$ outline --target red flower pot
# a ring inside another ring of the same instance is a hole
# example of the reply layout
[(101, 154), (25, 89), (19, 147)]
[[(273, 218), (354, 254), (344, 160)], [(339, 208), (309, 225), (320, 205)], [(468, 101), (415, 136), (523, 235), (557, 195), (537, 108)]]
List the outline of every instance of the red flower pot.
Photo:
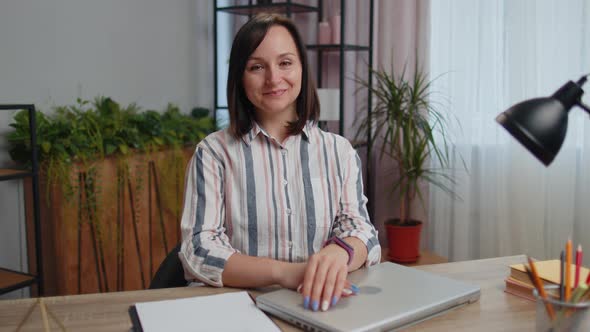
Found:
[(398, 219), (393, 219), (385, 223), (389, 250), (389, 260), (402, 263), (410, 263), (418, 261), (419, 256), (420, 234), (422, 226), (422, 222), (414, 220), (411, 220), (407, 223), (401, 226)]

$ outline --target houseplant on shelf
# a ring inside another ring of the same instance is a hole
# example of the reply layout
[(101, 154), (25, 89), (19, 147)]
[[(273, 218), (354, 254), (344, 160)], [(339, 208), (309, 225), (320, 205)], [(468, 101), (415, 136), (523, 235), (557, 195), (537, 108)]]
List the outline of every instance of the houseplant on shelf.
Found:
[[(385, 223), (389, 248), (389, 259), (399, 262), (415, 262), (419, 257), (419, 246), (422, 221), (413, 219), (411, 207), (417, 198), (424, 208), (424, 196), (420, 186), (425, 183), (436, 186), (451, 194), (449, 186), (454, 180), (445, 172), (449, 166), (450, 143), (448, 129), (448, 115), (434, 107), (439, 105), (430, 100), (432, 81), (425, 72), (420, 69), (417, 58), (413, 74), (408, 74), (406, 65), (398, 74), (392, 67), (390, 71), (382, 69), (369, 69), (374, 78), (374, 82), (371, 86), (368, 81), (356, 79), (357, 83), (364, 88), (370, 89), (374, 97), (374, 105), (369, 112), (361, 112), (357, 133), (357, 137), (369, 137), (368, 143), (372, 151), (378, 152), (380, 161), (385, 156), (392, 159), (397, 168), (390, 192), (399, 199), (399, 218), (388, 219)], [(370, 135), (366, 133), (372, 127)], [(373, 148), (380, 144), (380, 148)]]

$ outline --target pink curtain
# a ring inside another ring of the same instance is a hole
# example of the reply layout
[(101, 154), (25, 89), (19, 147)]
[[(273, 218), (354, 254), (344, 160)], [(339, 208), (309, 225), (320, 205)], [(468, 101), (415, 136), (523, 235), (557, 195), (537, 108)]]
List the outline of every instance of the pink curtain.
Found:
[[(405, 64), (410, 71), (414, 68), (416, 51), (423, 68), (428, 71), (426, 67), (429, 62), (429, 18), (430, 0), (377, 0), (375, 9), (374, 44), (374, 67), (388, 70), (393, 67), (396, 72), (400, 72)], [(399, 205), (395, 195), (391, 191), (392, 179), (396, 172), (395, 164), (385, 156), (382, 160), (377, 154), (373, 154), (371, 165), (373, 177), (372, 189), (373, 193), (372, 197), (374, 202), (374, 222), (378, 228), (381, 245), (386, 247), (387, 243), (385, 234), (384, 223), (387, 219), (398, 216)], [(424, 221), (424, 227), (428, 227), (427, 212), (427, 200), (424, 207), (419, 203), (412, 206), (412, 217)], [(428, 189), (426, 185), (422, 190), (424, 191), (424, 199), (428, 200)], [(428, 233), (425, 228), (422, 232), (422, 243), (426, 243), (424, 236)], [(374, 150), (381, 149), (378, 144)], [(413, 74), (407, 70), (406, 74)]]

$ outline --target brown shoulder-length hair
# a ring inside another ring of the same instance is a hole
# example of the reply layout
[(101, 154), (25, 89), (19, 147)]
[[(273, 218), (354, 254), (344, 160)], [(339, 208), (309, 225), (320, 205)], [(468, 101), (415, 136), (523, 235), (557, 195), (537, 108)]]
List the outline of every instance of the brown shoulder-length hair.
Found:
[(286, 17), (275, 14), (258, 14), (241, 27), (234, 39), (230, 53), (227, 92), (228, 106), (230, 118), (230, 131), (237, 139), (250, 131), (255, 119), (254, 106), (248, 99), (243, 88), (243, 76), (248, 59), (260, 44), (271, 27), (277, 25), (285, 27), (289, 32), (296, 44), (302, 66), (302, 72), (301, 91), (296, 101), (297, 120), (288, 124), (288, 134), (293, 135), (300, 134), (306, 124), (310, 120), (317, 123), (320, 110), (319, 102), (314, 81), (311, 76), (305, 47), (294, 23)]

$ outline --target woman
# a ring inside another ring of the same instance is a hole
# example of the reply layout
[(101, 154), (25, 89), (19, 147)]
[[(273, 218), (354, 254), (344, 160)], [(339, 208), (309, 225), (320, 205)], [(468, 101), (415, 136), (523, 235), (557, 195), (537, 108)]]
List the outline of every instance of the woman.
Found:
[(337, 303), (341, 296), (350, 293), (345, 287), (347, 273), (363, 266), (369, 266), (380, 262), (380, 248), (375, 230), (368, 218), (363, 191), (359, 157), (346, 139), (318, 129), (319, 101), (309, 71), (305, 48), (293, 23), (282, 16), (262, 14), (253, 18), (240, 29), (233, 42), (230, 58), (227, 90), (230, 128), (212, 134), (199, 143), (187, 170), (184, 207), (181, 226), (183, 241), (179, 255), (184, 267), (186, 280), (198, 280), (213, 286), (260, 287), (275, 284), (302, 292), (304, 308), (326, 310)]

